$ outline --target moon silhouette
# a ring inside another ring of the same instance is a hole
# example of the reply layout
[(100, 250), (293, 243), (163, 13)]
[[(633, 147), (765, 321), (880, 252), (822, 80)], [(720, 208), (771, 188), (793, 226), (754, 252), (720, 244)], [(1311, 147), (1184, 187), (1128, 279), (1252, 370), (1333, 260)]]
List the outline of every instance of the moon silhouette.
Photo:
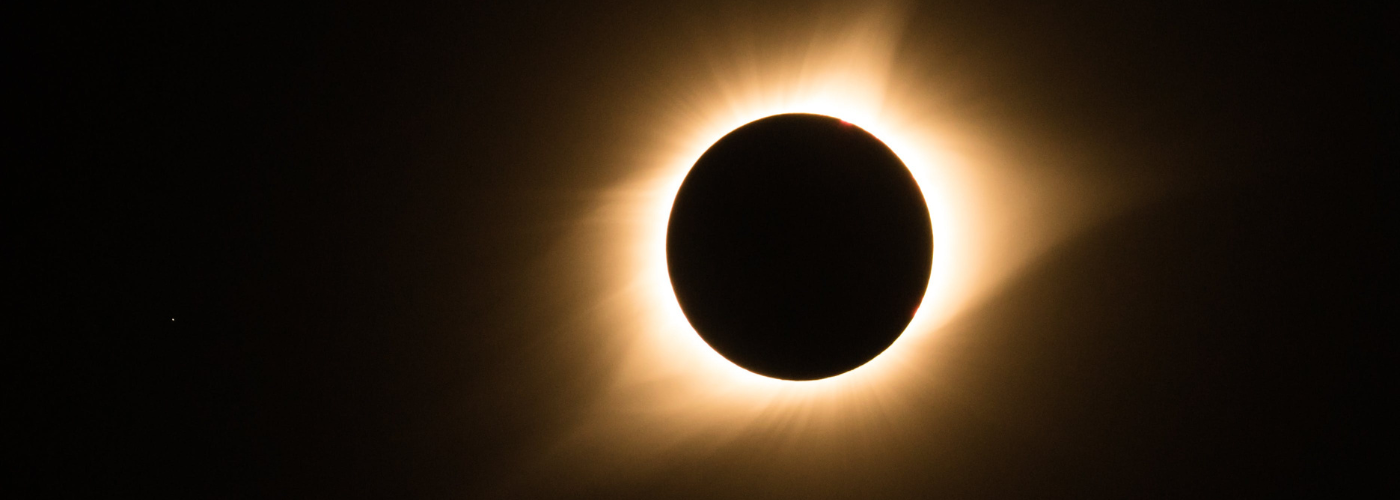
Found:
[(666, 239), (667, 265), (674, 293), (688, 321), (707, 344), (732, 363), (759, 375), (788, 380), (814, 380), (839, 375), (869, 362), (889, 347), (907, 327), (923, 298), (931, 272), (933, 238), (928, 206), (915, 179), (895, 153), (869, 132), (833, 117), (809, 114), (780, 114), (753, 121), (723, 136), (698, 159), (679, 188), (669, 217)]

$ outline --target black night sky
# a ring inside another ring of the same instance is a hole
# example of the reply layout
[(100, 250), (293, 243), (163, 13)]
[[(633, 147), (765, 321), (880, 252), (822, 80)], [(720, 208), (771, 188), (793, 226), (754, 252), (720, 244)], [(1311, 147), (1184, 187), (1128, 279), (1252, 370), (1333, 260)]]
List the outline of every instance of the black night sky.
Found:
[[(1375, 425), (1393, 394), (1394, 328), (1381, 319), (1393, 306), (1395, 125), (1393, 15), (1330, 2), (1246, 7), (1137, 2), (1050, 6), (1034, 2), (924, 2), (902, 5), (896, 65), (918, 70), (948, 87), (914, 89), (941, 102), (944, 123), (993, 132), (1006, 155), (1095, 182), (1095, 194), (1137, 193), (1027, 261), (992, 293), (947, 324), (927, 354), (936, 380), (886, 399), (884, 426), (847, 430), (868, 440), (754, 427), (698, 404), (677, 420), (707, 418), (712, 430), (674, 442), (571, 445), (583, 423), (600, 421), (626, 356), (603, 328), (575, 328), (605, 299), (594, 285), (613, 273), (570, 241), (603, 241), (584, 224), (598, 197), (628, 179), (631, 154), (657, 141), (643, 132), (664, 127), (656, 102), (705, 92), (711, 53), (735, 54), (732, 33), (754, 33), (753, 40), (808, 39), (815, 26), (864, 7), (792, 2), (683, 2), (352, 4), (265, 7), (203, 4), (4, 7), (7, 80), (4, 249), (8, 259), (6, 450), (26, 497), (72, 498), (134, 494), (165, 498), (1236, 498), (1345, 496), (1376, 484), (1393, 430)], [(1065, 215), (1046, 209), (1019, 222), (1031, 229)], [(817, 398), (806, 403), (815, 414), (850, 401)]]

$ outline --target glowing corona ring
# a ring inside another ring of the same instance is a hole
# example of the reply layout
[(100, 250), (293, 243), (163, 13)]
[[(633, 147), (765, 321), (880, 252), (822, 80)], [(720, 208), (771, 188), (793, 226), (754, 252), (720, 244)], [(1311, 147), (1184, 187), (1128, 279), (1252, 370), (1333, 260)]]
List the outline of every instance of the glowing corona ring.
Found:
[[(563, 254), (588, 259), (568, 269), (585, 270), (576, 293), (593, 299), (579, 321), (568, 329), (577, 335), (576, 345), (597, 346), (594, 368), (606, 381), (570, 436), (559, 440), (554, 451), (575, 467), (594, 468), (599, 477), (644, 473), (659, 453), (700, 453), (747, 433), (762, 432), (777, 439), (824, 437), (803, 453), (830, 451), (835, 458), (877, 439), (898, 440), (885, 432), (918, 415), (903, 406), (934, 393), (940, 361), (935, 333), (985, 297), (1070, 228), (1061, 221), (1046, 221), (1044, 215), (1066, 205), (1065, 183), (1043, 174), (1031, 175), (976, 130), (955, 126), (938, 94), (941, 83), (918, 74), (919, 67), (900, 72), (895, 64), (900, 28), (899, 17), (878, 13), (866, 16), (833, 14), (801, 27), (810, 37), (793, 36), (799, 28), (762, 31), (786, 34), (765, 39), (753, 33), (708, 37), (699, 54), (655, 78), (652, 92), (630, 93), (628, 137), (644, 146), (619, 153), (620, 180), (603, 194), (595, 209), (579, 221), (580, 235)], [(787, 112), (824, 115), (852, 123), (879, 139), (904, 163), (924, 197), (937, 246), (922, 301), (902, 334), (881, 355), (839, 376), (806, 381), (779, 380), (751, 373), (719, 355), (694, 331), (679, 307), (668, 273), (666, 243), (668, 220), (679, 188), (697, 159), (723, 136), (747, 123)]]
[[(627, 331), (630, 339), (616, 378), (617, 396), (632, 400), (637, 394), (624, 395), (630, 388), (665, 380), (668, 391), (654, 395), (661, 401), (683, 396), (692, 404), (759, 408), (757, 400), (805, 398), (844, 393), (887, 379), (908, 362), (906, 347), (920, 342), (959, 305), (977, 263), (964, 258), (977, 253), (958, 214), (967, 216), (968, 179), (937, 141), (937, 125), (917, 114), (919, 98), (887, 96), (894, 48), (889, 19), (879, 16), (867, 19), (831, 42), (813, 45), (807, 58), (769, 63), (770, 72), (734, 79), (728, 75), (745, 75), (743, 71), (715, 71), (716, 87), (712, 100), (700, 106), (693, 102), (675, 103), (677, 112), (649, 129), (662, 133), (660, 149), (639, 159), (638, 173), (604, 208), (606, 218), (623, 217), (631, 230), (619, 240), (632, 243), (620, 252), (628, 282), (619, 285), (627, 291)], [(728, 132), (763, 117), (789, 113), (806, 113), (835, 117), (860, 127), (879, 138), (904, 162), (924, 195), (939, 248), (933, 257), (931, 276), (921, 305), (902, 336), (881, 355), (857, 369), (837, 377), (799, 382), (771, 379), (743, 370), (717, 354), (693, 331), (678, 306), (669, 279), (665, 257), (665, 235), (672, 202), (689, 169), (706, 150)]]

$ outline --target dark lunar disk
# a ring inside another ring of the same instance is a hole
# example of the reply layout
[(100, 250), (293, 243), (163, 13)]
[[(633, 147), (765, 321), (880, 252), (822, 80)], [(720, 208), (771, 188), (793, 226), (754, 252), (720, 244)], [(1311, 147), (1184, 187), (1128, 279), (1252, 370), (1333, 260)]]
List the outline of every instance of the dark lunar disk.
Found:
[(863, 129), (827, 116), (784, 113), (745, 124), (722, 138), (700, 157), (677, 192), (667, 229), (667, 259), (671, 281), (682, 311), (702, 338), (721, 355), (749, 371), (779, 379), (810, 380), (835, 376), (863, 365), (889, 347), (907, 326), (922, 299), (930, 274), (933, 243), (928, 207), (911, 173), (888, 147)]

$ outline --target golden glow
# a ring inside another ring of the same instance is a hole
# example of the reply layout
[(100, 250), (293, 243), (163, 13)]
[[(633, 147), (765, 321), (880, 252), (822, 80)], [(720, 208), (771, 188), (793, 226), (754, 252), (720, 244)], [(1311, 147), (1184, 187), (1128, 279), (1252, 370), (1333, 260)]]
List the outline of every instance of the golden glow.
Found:
[[(928, 401), (944, 389), (938, 383), (940, 330), (994, 291), (1026, 263), (1083, 221), (1083, 191), (1067, 180), (1000, 152), (1002, 144), (970, 125), (960, 125), (939, 89), (948, 82), (918, 75), (920, 67), (897, 65), (900, 20), (898, 14), (883, 11), (861, 16), (830, 14), (772, 41), (740, 32), (706, 45), (728, 48), (687, 60), (709, 74), (682, 73), (674, 84), (658, 83), (663, 90), (638, 98), (635, 129), (652, 133), (627, 146), (643, 145), (627, 161), (627, 177), (601, 197), (595, 210), (577, 224), (593, 237), (579, 237), (566, 252), (583, 257), (590, 273), (585, 289), (590, 305), (578, 331), (594, 337), (579, 341), (599, 346), (607, 385), (570, 435), (553, 444), (549, 455), (604, 476), (639, 473), (659, 454), (702, 454), (740, 436), (758, 433), (776, 441), (803, 440), (802, 454), (852, 449), (892, 439), (914, 412), (905, 410), (916, 400)], [(796, 382), (762, 377), (736, 366), (711, 349), (691, 328), (673, 296), (665, 259), (666, 228), (674, 195), (692, 165), (716, 140), (741, 125), (766, 116), (795, 112), (827, 115), (856, 124), (886, 143), (911, 170), (928, 203), (935, 240), (931, 279), (919, 310), (902, 336), (880, 356), (853, 371), (823, 380)]]
[[(879, 34), (886, 31), (885, 19), (872, 19), (848, 34), (845, 42), (783, 65), (771, 75), (759, 73), (730, 77), (717, 68), (718, 92), (711, 105), (695, 107), (694, 114), (672, 123), (678, 129), (669, 146), (656, 153), (655, 167), (639, 172), (638, 186), (632, 188), (651, 198), (630, 209), (638, 225), (629, 239), (628, 260), (635, 263), (632, 299), (646, 311), (636, 324), (644, 352), (630, 358), (621, 379), (661, 376), (695, 380), (698, 393), (721, 402), (732, 399), (811, 397), (851, 390), (881, 380), (905, 360), (898, 359), (903, 346), (928, 333), (948, 311), (948, 304), (967, 278), (953, 264), (966, 259), (967, 239), (957, 217), (960, 194), (949, 189), (961, 185), (952, 166), (956, 161), (938, 144), (936, 135), (885, 101), (893, 40)], [(698, 157), (726, 133), (754, 120), (781, 113), (810, 113), (835, 117), (866, 129), (890, 147), (910, 169), (929, 203), (935, 238), (932, 278), (919, 312), (899, 340), (878, 358), (850, 372), (823, 380), (796, 382), (773, 379), (748, 372), (719, 356), (692, 330), (673, 296), (665, 259), (665, 237), (672, 201), (682, 181)]]

